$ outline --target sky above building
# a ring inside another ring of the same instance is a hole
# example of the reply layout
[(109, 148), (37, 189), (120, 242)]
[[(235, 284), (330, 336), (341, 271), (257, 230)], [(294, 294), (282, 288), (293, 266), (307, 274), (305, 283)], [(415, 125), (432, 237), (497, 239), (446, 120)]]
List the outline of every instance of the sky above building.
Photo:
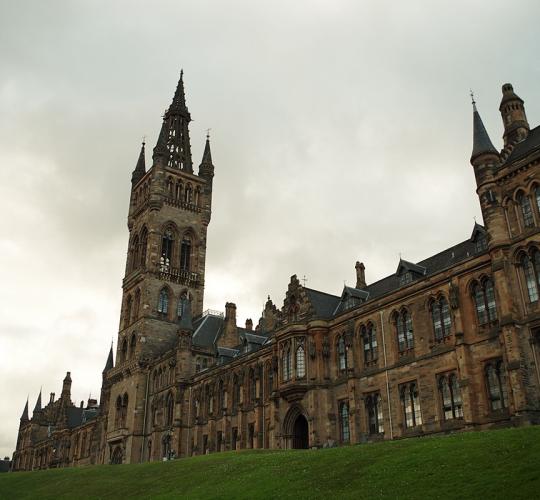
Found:
[(22, 409), (29, 394), (32, 409), (41, 386), (47, 403), (50, 391), (59, 394), (65, 371), (72, 371), (74, 403), (99, 395), (102, 372), (111, 340), (116, 341), (128, 238), (126, 222), (131, 177), (142, 139), (146, 135), (149, 166), (164, 109), (168, 108), (183, 67), (187, 103), (193, 119), (190, 130), (194, 166), (201, 162), (206, 129), (210, 129), (215, 168), (213, 214), (208, 235), (205, 308), (223, 310), (226, 301), (236, 302), (240, 325), (249, 317), (256, 323), (268, 294), (280, 308), (291, 274), (306, 279), (306, 286), (339, 295), (344, 284), (355, 285), (355, 261), (365, 262), (368, 284), (396, 271), (399, 257), (416, 262), (470, 237), (475, 219), (482, 222), (470, 158), (472, 117), (469, 89), (474, 89), (478, 107), (495, 147), (502, 148), (502, 124), (498, 110), (502, 84), (509, 81), (524, 100), (531, 127), (540, 122), (538, 1), (391, 1), (329, 0), (255, 2), (251, 1), (17, 1), (0, 1), (0, 213), (0, 455), (12, 455)]

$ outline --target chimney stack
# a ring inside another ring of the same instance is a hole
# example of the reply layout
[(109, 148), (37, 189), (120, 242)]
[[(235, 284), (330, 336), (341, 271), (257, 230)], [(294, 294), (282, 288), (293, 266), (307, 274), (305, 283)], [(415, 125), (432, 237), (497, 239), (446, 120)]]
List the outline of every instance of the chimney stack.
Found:
[(50, 394), (50, 403), (53, 403), (55, 399), (55, 394), (56, 393), (52, 392)]
[(245, 327), (247, 331), (252, 331), (253, 329), (253, 323), (252, 319), (248, 318), (249, 319), (246, 319)]
[(364, 264), (358, 261), (357, 261), (355, 266), (356, 272), (356, 277), (357, 279), (356, 284), (356, 288), (359, 289), (365, 288), (367, 286), (365, 278), (365, 268)]

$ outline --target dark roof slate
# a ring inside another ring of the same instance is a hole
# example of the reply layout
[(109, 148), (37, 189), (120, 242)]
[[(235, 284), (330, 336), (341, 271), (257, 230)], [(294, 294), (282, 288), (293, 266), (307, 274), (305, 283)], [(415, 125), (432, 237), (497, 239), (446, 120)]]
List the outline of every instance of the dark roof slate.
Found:
[(505, 161), (505, 165), (511, 163), (527, 155), (535, 150), (540, 149), (540, 126), (538, 126), (529, 131), (527, 138), (520, 142), (516, 144), (512, 152)]
[(66, 409), (67, 415), (67, 423), (69, 428), (77, 427), (83, 423), (83, 413), (84, 409), (82, 408), (73, 406)]
[(209, 314), (200, 318), (199, 318), (193, 322), (194, 333), (193, 334), (193, 344), (202, 347), (210, 347), (214, 346), (217, 338), (223, 326), (223, 317)]
[(315, 311), (316, 318), (331, 318), (341, 299), (340, 297), (316, 290), (308, 288), (304, 288), (307, 295)]
[[(475, 246), (474, 242), (469, 239), (415, 264), (426, 269), (425, 276), (429, 276), (434, 274), (469, 258), (476, 254)], [(380, 280), (367, 286), (366, 289), (370, 294), (370, 299), (380, 297), (400, 288), (399, 277), (395, 274)]]

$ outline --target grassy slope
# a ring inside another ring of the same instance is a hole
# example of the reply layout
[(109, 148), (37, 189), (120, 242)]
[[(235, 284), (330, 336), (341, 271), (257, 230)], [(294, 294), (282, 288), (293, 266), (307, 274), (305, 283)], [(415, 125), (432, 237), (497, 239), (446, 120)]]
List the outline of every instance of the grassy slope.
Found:
[(0, 499), (93, 498), (326, 498), (407, 498), (430, 499), (446, 498), (527, 499), (540, 498), (540, 427), (456, 434), (450, 436), (412, 439), (323, 450), (259, 451), (228, 452), (163, 463), (77, 468), (0, 475)]

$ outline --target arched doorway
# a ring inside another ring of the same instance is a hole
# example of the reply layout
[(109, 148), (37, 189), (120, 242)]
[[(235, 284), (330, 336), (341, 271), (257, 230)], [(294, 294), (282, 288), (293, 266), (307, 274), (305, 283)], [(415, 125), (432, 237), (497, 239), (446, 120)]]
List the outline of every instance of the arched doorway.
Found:
[(120, 446), (117, 446), (113, 451), (112, 455), (111, 456), (111, 464), (122, 464), (123, 458), (123, 454), (122, 450)]
[(309, 430), (308, 423), (305, 417), (301, 414), (297, 416), (297, 417), (294, 423), (293, 430), (292, 444), (292, 448), (297, 449), (307, 449), (309, 446)]
[(283, 424), (283, 428), (284, 448), (289, 449), (305, 449), (309, 448), (309, 426), (307, 418), (303, 409), (300, 405), (296, 404), (290, 408), (285, 417)]

